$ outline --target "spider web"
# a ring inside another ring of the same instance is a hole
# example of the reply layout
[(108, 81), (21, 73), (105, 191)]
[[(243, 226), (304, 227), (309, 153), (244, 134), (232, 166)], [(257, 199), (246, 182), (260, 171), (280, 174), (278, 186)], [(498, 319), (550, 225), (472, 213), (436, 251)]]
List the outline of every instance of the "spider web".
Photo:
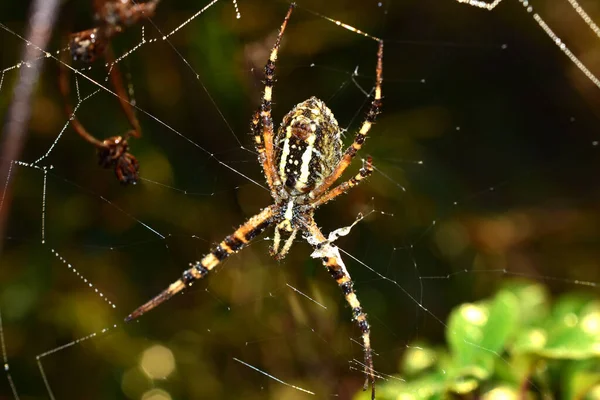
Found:
[[(192, 287), (134, 323), (124, 324), (122, 317), (176, 279), (189, 262), (197, 259), (243, 221), (271, 202), (247, 132), (262, 89), (262, 69), (288, 5), (282, 3), (252, 1), (235, 3), (217, 0), (200, 5), (189, 2), (160, 2), (156, 16), (114, 40), (115, 62), (130, 83), (128, 89), (144, 134), (130, 144), (141, 165), (141, 183), (134, 187), (121, 187), (111, 173), (96, 166), (94, 151), (72, 131), (57, 89), (58, 67), (67, 51), (58, 36), (51, 49), (39, 49), (47, 64), (33, 103), (30, 136), (21, 159), (13, 161), (10, 178), (14, 197), (1, 261), (0, 332), (6, 377), (0, 393), (7, 398), (130, 398), (135, 399), (351, 397), (362, 384), (359, 334), (338, 288), (301, 240), (280, 264), (268, 257), (269, 232)], [(453, 306), (487, 296), (506, 278), (524, 278), (546, 283), (555, 293), (579, 288), (598, 292), (598, 169), (598, 47), (597, 8), (571, 0), (539, 6), (525, 2), (467, 2), (471, 7), (451, 1), (429, 1), (344, 3), (301, 2), (292, 17), (277, 64), (274, 117), (277, 123), (293, 105), (313, 95), (325, 100), (345, 129), (347, 146), (361, 121), (373, 87), (376, 43), (339, 25), (336, 20), (384, 39), (384, 109), (361, 154), (372, 156), (376, 171), (366, 183), (315, 213), (325, 233), (361, 220), (337, 242), (371, 323), (377, 373), (383, 379), (394, 379), (400, 354), (416, 340), (442, 341), (446, 317)], [(69, 71), (76, 115), (95, 136), (105, 138), (128, 130), (102, 61), (89, 66), (73, 65)], [(18, 60), (26, 9), (0, 13), (19, 17), (2, 23), (0, 103), (5, 110), (19, 69), (28, 66)], [(75, 30), (91, 27), (91, 10), (69, 3), (63, 14)], [(357, 156), (352, 173), (361, 165)]]

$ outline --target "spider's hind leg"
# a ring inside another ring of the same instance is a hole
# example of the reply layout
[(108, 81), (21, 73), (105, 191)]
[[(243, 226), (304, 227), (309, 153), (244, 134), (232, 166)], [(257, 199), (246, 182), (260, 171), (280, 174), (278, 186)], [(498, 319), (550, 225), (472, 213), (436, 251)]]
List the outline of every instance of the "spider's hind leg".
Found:
[(337, 247), (331, 244), (331, 240), (327, 240), (314, 221), (315, 220), (311, 220), (306, 227), (306, 237), (308, 241), (315, 249), (311, 257), (316, 258), (320, 258), (330, 274), (334, 278), (341, 289), (347, 302), (350, 306), (352, 310), (352, 316), (361, 331), (364, 350), (364, 373), (366, 377), (363, 390), (367, 390), (369, 381), (372, 389), (371, 394), (372, 400), (375, 400), (375, 371), (373, 367), (373, 361), (370, 334), (370, 327), (367, 321), (367, 316), (364, 312), (355, 292), (353, 286), (354, 284), (347, 270)]

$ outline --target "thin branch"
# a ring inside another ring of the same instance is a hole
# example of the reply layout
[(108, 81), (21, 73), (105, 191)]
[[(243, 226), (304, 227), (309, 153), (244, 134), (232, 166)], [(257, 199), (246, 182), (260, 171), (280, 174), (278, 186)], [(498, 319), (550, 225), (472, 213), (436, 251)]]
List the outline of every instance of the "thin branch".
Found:
[[(60, 0), (33, 0), (26, 37), (27, 42), (23, 44), (22, 59), (29, 68), (20, 68), (19, 80), (14, 90), (13, 98), (3, 128), (0, 146), (0, 197), (3, 201), (0, 211), (0, 250), (1, 252), (3, 239), (11, 201), (10, 184), (9, 180), (13, 161), (19, 159), (27, 133), (31, 110), (30, 104), (32, 95), (39, 77), (44, 58), (41, 58), (39, 48), (45, 49), (51, 36), (60, 4)], [(32, 42), (35, 46), (27, 45)]]

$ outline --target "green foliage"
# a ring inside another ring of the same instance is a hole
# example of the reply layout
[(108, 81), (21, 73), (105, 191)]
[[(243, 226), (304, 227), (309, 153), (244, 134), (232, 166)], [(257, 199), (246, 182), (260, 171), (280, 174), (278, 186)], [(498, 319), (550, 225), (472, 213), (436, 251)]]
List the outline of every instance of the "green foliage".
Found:
[[(463, 398), (502, 399), (600, 399), (600, 299), (580, 293), (565, 294), (552, 303), (545, 288), (541, 284), (522, 282), (508, 282), (493, 297), (479, 302), (462, 304), (451, 312), (446, 328), (447, 349), (437, 348), (421, 343), (415, 343), (407, 348), (400, 363), (401, 375), (396, 379), (389, 379), (378, 385), (378, 400), (388, 400)], [(356, 394), (355, 400), (369, 399), (369, 393)]]

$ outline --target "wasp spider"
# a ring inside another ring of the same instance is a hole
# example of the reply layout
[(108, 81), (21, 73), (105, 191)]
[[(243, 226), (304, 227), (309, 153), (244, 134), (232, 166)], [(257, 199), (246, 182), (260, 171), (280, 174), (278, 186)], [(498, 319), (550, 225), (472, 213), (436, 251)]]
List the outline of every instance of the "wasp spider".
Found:
[(379, 113), (382, 102), (382, 71), (383, 41), (379, 40), (377, 58), (375, 94), (369, 110), (351, 146), (342, 152), (341, 130), (333, 114), (323, 101), (313, 97), (295, 106), (284, 118), (281, 127), (274, 133), (271, 108), (275, 66), (282, 37), (294, 6), (292, 3), (283, 22), (265, 69), (265, 88), (261, 106), (252, 119), (251, 128), (258, 154), (274, 203), (248, 220), (199, 261), (192, 263), (179, 280), (173, 283), (165, 290), (129, 315), (126, 320), (132, 320), (167, 300), (204, 276), (226, 258), (241, 249), (270, 226), (274, 226), (275, 232), (271, 255), (281, 260), (288, 252), (298, 232), (316, 249), (312, 256), (321, 258), (324, 265), (343, 291), (345, 298), (352, 310), (352, 315), (362, 333), (364, 353), (365, 390), (370, 380), (372, 388), (372, 398), (375, 398), (373, 361), (370, 339), (370, 327), (353, 288), (353, 283), (336, 246), (324, 236), (313, 217), (317, 208), (349, 190), (371, 174), (373, 169), (370, 157), (353, 179), (331, 188), (346, 169), (362, 146), (371, 127)]

